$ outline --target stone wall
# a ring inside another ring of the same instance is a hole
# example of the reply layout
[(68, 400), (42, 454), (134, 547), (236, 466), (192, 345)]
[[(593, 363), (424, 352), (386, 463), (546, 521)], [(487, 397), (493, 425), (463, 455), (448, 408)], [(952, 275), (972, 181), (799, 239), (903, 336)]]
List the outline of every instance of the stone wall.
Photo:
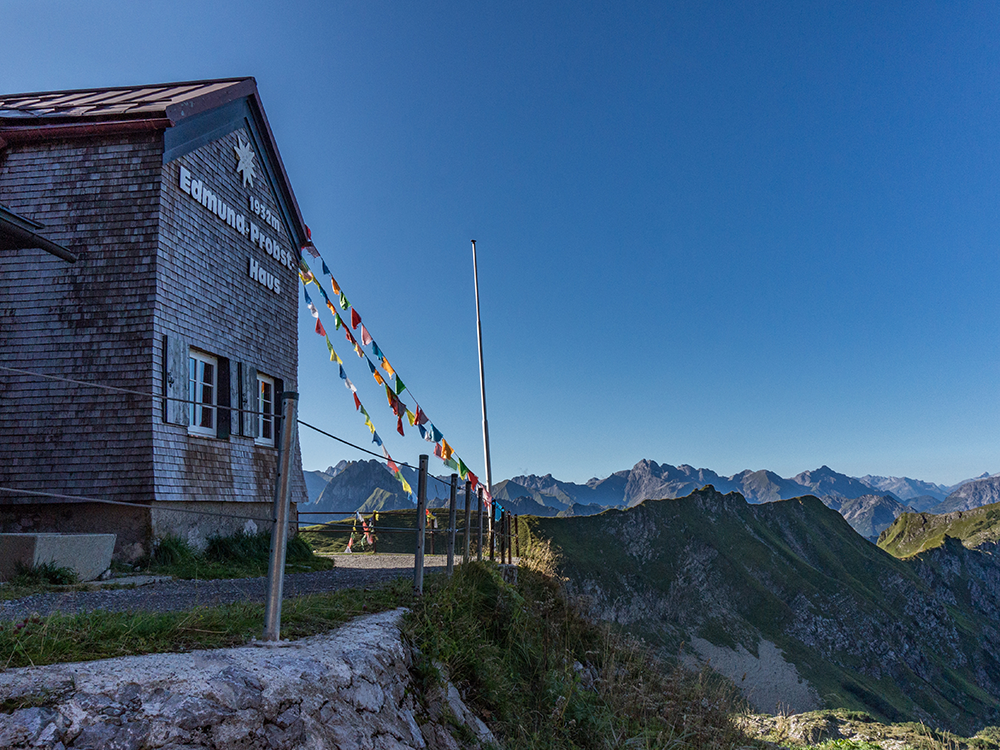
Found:
[[(281, 646), (250, 646), (212, 651), (119, 658), (105, 661), (18, 669), (0, 673), (0, 704), (11, 705), (19, 701), (34, 705), (0, 715), (0, 748), (110, 748), (136, 750), (149, 748), (241, 750), (245, 749), (414, 750), (448, 750), (495, 745), (495, 740), (485, 725), (466, 708), (454, 686), (446, 684), (423, 696), (410, 676), (411, 652), (402, 642), (398, 625), (403, 609), (362, 617), (328, 634), (307, 638)], [(455, 733), (478, 739), (463, 743), (455, 739)]]

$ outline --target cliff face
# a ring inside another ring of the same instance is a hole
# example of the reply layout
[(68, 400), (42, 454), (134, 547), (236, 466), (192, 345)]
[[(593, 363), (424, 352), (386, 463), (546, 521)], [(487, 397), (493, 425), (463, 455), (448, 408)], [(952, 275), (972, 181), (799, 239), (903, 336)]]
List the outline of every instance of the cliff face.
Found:
[[(0, 703), (26, 702), (33, 706), (0, 715), (0, 747), (203, 748), (339, 748), (390, 747), (400, 749), (456, 750), (496, 742), (487, 728), (466, 709), (456, 689), (449, 684), (424, 697), (410, 677), (410, 652), (401, 640), (398, 624), (403, 609), (360, 618), (331, 633), (273, 647), (254, 646), (179, 654), (162, 654), (10, 670), (0, 674)], [(452, 736), (449, 726), (476, 740), (460, 743)]]
[(840, 515), (812, 496), (752, 506), (736, 493), (724, 495), (709, 487), (677, 500), (648, 501), (626, 511), (610, 511), (596, 518), (531, 519), (535, 535), (549, 540), (563, 552), (562, 571), (572, 592), (581, 595), (594, 617), (613, 621), (661, 645), (666, 653), (675, 654), (682, 643), (691, 656), (711, 657), (713, 666), (731, 664), (730, 676), (760, 710), (775, 710), (761, 699), (803, 682), (801, 709), (809, 707), (812, 697), (830, 706), (862, 709), (891, 721), (916, 720), (963, 730), (1000, 722), (1000, 645), (993, 625), (1000, 578), (994, 555), (948, 546), (914, 562), (898, 560), (861, 538)]

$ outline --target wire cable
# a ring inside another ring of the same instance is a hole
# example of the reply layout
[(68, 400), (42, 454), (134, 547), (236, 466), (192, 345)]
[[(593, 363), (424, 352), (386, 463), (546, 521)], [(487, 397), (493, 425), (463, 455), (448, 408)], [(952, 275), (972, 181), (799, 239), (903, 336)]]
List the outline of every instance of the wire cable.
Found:
[(211, 511), (177, 508), (167, 508), (153, 505), (105, 499), (28, 490), (5, 487), (0, 487), (0, 491), (32, 496), (88, 502), (130, 507), (162, 510), (166, 511), (199, 515), (207, 515), (225, 518), (231, 518), (274, 523), (276, 519), (220, 513)]

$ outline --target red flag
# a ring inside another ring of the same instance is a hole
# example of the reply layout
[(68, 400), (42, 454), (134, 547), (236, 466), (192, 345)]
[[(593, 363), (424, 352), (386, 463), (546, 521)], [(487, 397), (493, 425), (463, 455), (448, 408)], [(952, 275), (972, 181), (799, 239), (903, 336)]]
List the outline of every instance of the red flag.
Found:
[(428, 421), (426, 415), (422, 412), (421, 408), (417, 404), (415, 414), (415, 423), (422, 425)]
[(393, 474), (399, 473), (399, 467), (395, 464), (396, 463), (389, 458), (387, 462), (388, 467)]
[(321, 335), (326, 336), (325, 330), (321, 322), (317, 316), (315, 329), (316, 333)]
[(397, 430), (400, 435), (405, 437), (405, 435), (402, 423), (402, 418), (398, 416), (397, 423)]
[(351, 313), (351, 324), (353, 329), (357, 329), (358, 326), (361, 322), (361, 317), (352, 306)]
[(471, 484), (472, 489), (474, 490), (478, 484), (479, 481), (475, 474), (470, 471), (467, 473), (468, 480)]
[(356, 410), (360, 410), (361, 406), (361, 403), (356, 393), (353, 394), (356, 406)]
[(345, 328), (345, 334), (346, 338), (353, 346), (357, 347), (357, 342), (353, 335), (352, 335), (350, 331)]

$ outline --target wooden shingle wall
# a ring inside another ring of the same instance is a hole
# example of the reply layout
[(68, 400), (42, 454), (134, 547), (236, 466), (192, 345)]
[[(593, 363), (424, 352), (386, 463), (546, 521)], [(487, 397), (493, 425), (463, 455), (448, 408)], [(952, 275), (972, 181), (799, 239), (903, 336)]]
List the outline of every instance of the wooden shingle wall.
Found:
[[(253, 186), (245, 185), (236, 170), (238, 142), (251, 140), (246, 130), (239, 130), (164, 165), (160, 201), (161, 210), (156, 309), (153, 330), (158, 345), (153, 349), (153, 369), (162, 376), (164, 365), (164, 337), (183, 340), (190, 346), (229, 361), (232, 395), (240, 393), (241, 375), (257, 371), (283, 381), (286, 390), (297, 390), (297, 312), (299, 288), (295, 262), (283, 265), (180, 188), (180, 172), (182, 168), (209, 187), (216, 196), (294, 254), (294, 244), (285, 228), (279, 232), (250, 210), (247, 196), (251, 195), (276, 214), (277, 206), (256, 156), (257, 168)], [(155, 488), (158, 501), (187, 501), (217, 500), (271, 504), (274, 497), (276, 449), (258, 446), (246, 428), (247, 419), (232, 418), (231, 434), (225, 439), (190, 436), (186, 427), (168, 423), (160, 413), (153, 424)], [(306, 498), (297, 439), (292, 460), (292, 502), (305, 502)], [(249, 277), (250, 258), (281, 284), (279, 294)], [(164, 383), (158, 378), (157, 393), (164, 393)]]
[[(45, 225), (44, 234), (80, 255), (73, 265), (38, 250), (0, 251), (0, 365), (93, 383), (107, 384), (149, 393), (153, 383), (152, 361), (158, 203), (162, 142), (159, 133), (7, 146), (0, 154), (0, 203)], [(152, 433), (153, 402), (145, 398), (0, 371), (0, 486), (126, 501), (149, 502), (153, 495)], [(106, 506), (95, 516), (92, 505), (87, 519), (65, 510), (59, 515), (47, 514), (39, 499), (0, 492), (0, 528), (7, 530), (88, 530), (127, 515), (133, 528), (137, 519), (134, 513)], [(24, 504), (39, 506), (26, 515)]]

